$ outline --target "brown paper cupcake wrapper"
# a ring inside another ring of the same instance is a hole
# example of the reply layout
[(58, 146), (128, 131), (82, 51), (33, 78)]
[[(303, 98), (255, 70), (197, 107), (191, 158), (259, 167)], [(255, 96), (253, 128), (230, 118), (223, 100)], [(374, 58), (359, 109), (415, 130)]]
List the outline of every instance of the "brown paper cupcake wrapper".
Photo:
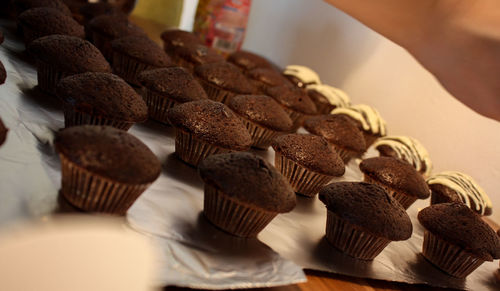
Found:
[(222, 153), (226, 153), (231, 152), (231, 150), (223, 148), (210, 144), (204, 142), (194, 137), (190, 134), (179, 129), (176, 129), (175, 147), (175, 151), (179, 158), (185, 162), (196, 167), (199, 163), (207, 157), (211, 155)]
[(252, 138), (252, 147), (265, 150), (269, 147), (272, 142), (274, 138), (281, 134), (280, 132), (265, 128), (245, 118), (240, 116), (240, 120), (241, 119), (245, 125)]
[(482, 264), (485, 261), (476, 257), (472, 254), (465, 251), (459, 247), (451, 244), (439, 238), (426, 230), (424, 233), (424, 239), (422, 252), (424, 257), (440, 269), (452, 276), (459, 278), (465, 278)]
[(214, 225), (231, 234), (242, 237), (255, 237), (260, 231), (266, 227), (269, 223), (278, 213), (261, 210), (244, 205), (233, 200), (218, 189), (210, 185), (205, 184), (204, 197), (204, 214)]
[(208, 98), (214, 101), (226, 104), (228, 104), (231, 98), (235, 96), (236, 94), (230, 91), (225, 90), (214, 85), (200, 78), (197, 78), (198, 81), (202, 86), (207, 94)]
[(74, 110), (70, 108), (64, 108), (64, 113), (65, 125), (66, 129), (68, 127), (82, 125), (103, 125), (110, 126), (127, 131), (131, 128), (134, 123), (130, 122), (120, 121), (114, 120), (92, 115)]
[(111, 45), (111, 40), (101, 34), (97, 32), (92, 31), (91, 34), (91, 40), (94, 45), (98, 48), (106, 59), (110, 62), (112, 62), (113, 55), (113, 51)]
[(62, 187), (61, 191), (65, 198), (73, 205), (83, 210), (91, 212), (99, 212), (120, 215), (124, 215), (137, 198), (149, 187), (150, 183), (136, 185), (119, 183), (90, 172), (76, 165), (61, 154), (60, 155), (62, 166)]
[(340, 218), (334, 213), (328, 210), (327, 213), (326, 237), (329, 242), (338, 249), (353, 257), (365, 260), (373, 260), (391, 241), (385, 238), (374, 236), (358, 229), (350, 223)]
[(297, 129), (301, 127), (304, 122), (307, 116), (299, 112), (293, 110), (285, 106), (283, 106), (283, 107), (285, 111), (289, 116), (293, 123), (292, 129), (291, 132), (295, 132)]
[(59, 81), (68, 75), (67, 73), (59, 70), (53, 66), (44, 62), (37, 60), (37, 73), (38, 85), (41, 90), (46, 93), (56, 96), (56, 87)]
[(175, 101), (167, 96), (159, 94), (151, 90), (146, 89), (146, 94), (144, 94), (144, 99), (148, 107), (148, 113), (150, 118), (164, 123), (169, 124), (167, 117), (167, 110), (173, 107), (179, 103)]
[(141, 86), (140, 82), (137, 80), (137, 76), (143, 71), (156, 68), (156, 67), (139, 62), (133, 58), (130, 57), (118, 52), (113, 51), (112, 66), (115, 73), (124, 79), (124, 80), (137, 86)]
[(303, 167), (298, 164), (290, 159), (277, 152), (276, 151), (275, 156), (275, 166), (289, 182), (293, 189), (300, 194), (310, 197), (314, 197), (318, 193), (321, 188), (333, 179), (333, 177), (314, 172)]
[(417, 198), (413, 196), (407, 195), (383, 184), (376, 180), (366, 175), (364, 175), (364, 181), (371, 184), (375, 184), (382, 187), (385, 190), (392, 196), (406, 209), (408, 209), (417, 199)]
[(333, 149), (338, 153), (340, 157), (346, 165), (352, 158), (353, 158), (356, 156), (355, 152), (347, 150), (344, 148), (331, 144)]

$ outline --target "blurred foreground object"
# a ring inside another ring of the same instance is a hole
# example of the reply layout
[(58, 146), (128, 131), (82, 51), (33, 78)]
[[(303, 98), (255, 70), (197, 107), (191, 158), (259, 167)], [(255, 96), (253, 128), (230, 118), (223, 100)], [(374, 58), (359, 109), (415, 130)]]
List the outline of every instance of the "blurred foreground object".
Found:
[(151, 286), (153, 278), (153, 250), (144, 237), (126, 228), (122, 219), (116, 219), (109, 217), (96, 217), (70, 215), (51, 218), (47, 220), (23, 224), (4, 230), (0, 233), (0, 290), (48, 290), (52, 291), (63, 290), (123, 290), (156, 290)]

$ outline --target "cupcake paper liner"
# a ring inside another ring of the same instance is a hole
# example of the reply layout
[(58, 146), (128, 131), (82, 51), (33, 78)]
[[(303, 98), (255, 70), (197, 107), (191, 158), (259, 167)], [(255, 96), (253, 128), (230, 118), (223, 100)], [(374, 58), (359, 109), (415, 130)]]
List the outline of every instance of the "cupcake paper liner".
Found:
[(167, 96), (163, 95), (149, 89), (146, 89), (146, 93), (145, 93), (143, 98), (148, 106), (148, 113), (150, 118), (159, 121), (163, 123), (169, 124), (167, 117), (167, 110), (173, 107), (179, 103), (175, 101)]
[(95, 47), (96, 47), (100, 50), (102, 54), (107, 60), (111, 62), (113, 57), (113, 51), (111, 45), (111, 40), (101, 34), (97, 32), (91, 32), (91, 40)]
[(207, 157), (215, 154), (231, 152), (231, 150), (222, 148), (211, 144), (206, 143), (194, 137), (190, 134), (179, 129), (176, 129), (175, 146), (175, 151), (179, 158), (185, 162), (196, 167), (199, 163)]
[(275, 155), (275, 166), (289, 182), (290, 184), (297, 193), (310, 197), (314, 197), (318, 193), (321, 188), (333, 179), (333, 177), (321, 174), (307, 169), (298, 164), (292, 160), (284, 156), (280, 153), (276, 152)]
[(208, 98), (214, 101), (219, 102), (226, 104), (228, 104), (231, 98), (235, 96), (236, 94), (230, 91), (225, 90), (212, 84), (211, 83), (199, 78), (197, 78), (198, 81), (202, 86), (207, 94)]
[(70, 108), (64, 108), (64, 115), (65, 127), (68, 127), (82, 125), (105, 125), (110, 126), (127, 131), (127, 130), (131, 128), (134, 123), (130, 122), (114, 120), (97, 116), (92, 115), (74, 110)]
[(355, 152), (347, 150), (347, 149), (331, 144), (333, 149), (334, 149), (346, 165), (353, 157), (357, 156), (356, 155)]
[(134, 185), (116, 182), (88, 171), (78, 166), (65, 157), (64, 155), (60, 154), (62, 166), (62, 187), (61, 192), (67, 200), (73, 205), (83, 210), (90, 212), (99, 212), (120, 215), (124, 215), (137, 198), (149, 187), (150, 183)]
[(112, 65), (115, 73), (124, 79), (124, 80), (137, 86), (141, 86), (140, 82), (137, 79), (137, 77), (142, 71), (156, 68), (156, 67), (139, 62), (133, 58), (118, 52), (113, 51)]
[(364, 181), (368, 183), (375, 184), (382, 187), (383, 188), (401, 204), (404, 208), (404, 209), (408, 209), (417, 199), (417, 197), (407, 195), (396, 190), (383, 184), (376, 180), (366, 175), (364, 175)]
[(425, 258), (440, 269), (452, 276), (459, 278), (465, 278), (482, 264), (485, 261), (476, 257), (472, 254), (465, 251), (459, 247), (451, 244), (443, 240), (426, 230), (424, 233), (424, 239), (422, 253)]
[(37, 60), (37, 72), (38, 86), (42, 91), (52, 95), (56, 96), (56, 86), (60, 80), (69, 75), (65, 72), (61, 71), (49, 64), (46, 64), (45, 62)]
[(355, 226), (339, 217), (334, 213), (327, 210), (326, 238), (334, 247), (353, 257), (365, 260), (373, 260), (391, 241), (385, 238), (375, 236), (363, 231), (359, 230)]
[(260, 231), (266, 227), (269, 223), (278, 213), (258, 209), (238, 202), (230, 198), (218, 189), (210, 185), (205, 184), (204, 193), (204, 214), (214, 225), (231, 234), (242, 237), (255, 237)]
[(252, 146), (259, 149), (266, 150), (271, 144), (273, 139), (279, 135), (280, 135), (280, 132), (265, 128), (245, 118), (240, 116), (240, 120), (241, 119), (245, 125), (252, 138)]

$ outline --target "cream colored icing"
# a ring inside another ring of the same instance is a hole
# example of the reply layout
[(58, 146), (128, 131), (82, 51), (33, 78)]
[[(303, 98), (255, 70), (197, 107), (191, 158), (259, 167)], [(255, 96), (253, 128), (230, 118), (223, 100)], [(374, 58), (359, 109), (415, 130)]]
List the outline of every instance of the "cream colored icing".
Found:
[(290, 65), (285, 68), (285, 69), (283, 73), (285, 75), (293, 76), (300, 80), (303, 84), (301, 85), (314, 84), (321, 84), (321, 82), (318, 74), (309, 68), (304, 66), (294, 65)]
[(471, 207), (471, 201), (473, 201), (475, 205), (475, 210), (484, 215), (487, 208), (492, 208), (492, 204), (489, 198), (484, 191), (473, 179), (473, 178), (463, 173), (458, 172), (454, 171), (445, 171), (432, 176), (427, 181), (428, 185), (435, 184), (440, 184), (448, 187), (452, 189), (456, 192), (463, 203), (470, 207)]
[(414, 166), (417, 171), (421, 171), (425, 166), (425, 171), (423, 174), (427, 176), (430, 175), (432, 168), (432, 163), (430, 159), (429, 155), (427, 151), (420, 142), (413, 138), (405, 136), (386, 136), (378, 139), (373, 145), (374, 149), (375, 148), (381, 145), (385, 145), (391, 147), (399, 158), (404, 160), (408, 162)]
[(329, 102), (329, 103), (338, 107), (346, 107), (350, 106), (350, 99), (348, 95), (343, 91), (335, 87), (324, 84), (314, 84), (307, 86), (307, 90), (314, 90), (318, 92), (324, 96)]
[(386, 136), (386, 122), (382, 118), (377, 110), (370, 106), (363, 104), (358, 104), (349, 107), (343, 108), (336, 108), (330, 112), (333, 114), (342, 114), (347, 115), (354, 119), (359, 121), (362, 125), (363, 130), (368, 131), (375, 135)]

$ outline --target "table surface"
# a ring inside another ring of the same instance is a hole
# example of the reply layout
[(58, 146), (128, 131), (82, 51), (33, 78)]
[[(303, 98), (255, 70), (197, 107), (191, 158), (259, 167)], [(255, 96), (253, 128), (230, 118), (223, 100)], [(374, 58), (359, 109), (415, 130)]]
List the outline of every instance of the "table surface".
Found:
[[(350, 290), (355, 291), (361, 290), (366, 291), (381, 290), (451, 290), (449, 289), (437, 288), (424, 285), (414, 285), (396, 282), (392, 282), (370, 279), (358, 278), (342, 275), (316, 271), (310, 270), (305, 270), (308, 280), (306, 283), (277, 287), (253, 289), (246, 289), (248, 290), (283, 291), (319, 291), (323, 290), (342, 291)], [(147, 32), (149, 37), (161, 45), (161, 41), (160, 34), (169, 27), (150, 20), (135, 16), (131, 16), (132, 21), (143, 28)], [(194, 290), (188, 288), (170, 287), (166, 287), (164, 291), (181, 291)], [(495, 230), (500, 227), (494, 222), (486, 218), (485, 221), (491, 225)]]

